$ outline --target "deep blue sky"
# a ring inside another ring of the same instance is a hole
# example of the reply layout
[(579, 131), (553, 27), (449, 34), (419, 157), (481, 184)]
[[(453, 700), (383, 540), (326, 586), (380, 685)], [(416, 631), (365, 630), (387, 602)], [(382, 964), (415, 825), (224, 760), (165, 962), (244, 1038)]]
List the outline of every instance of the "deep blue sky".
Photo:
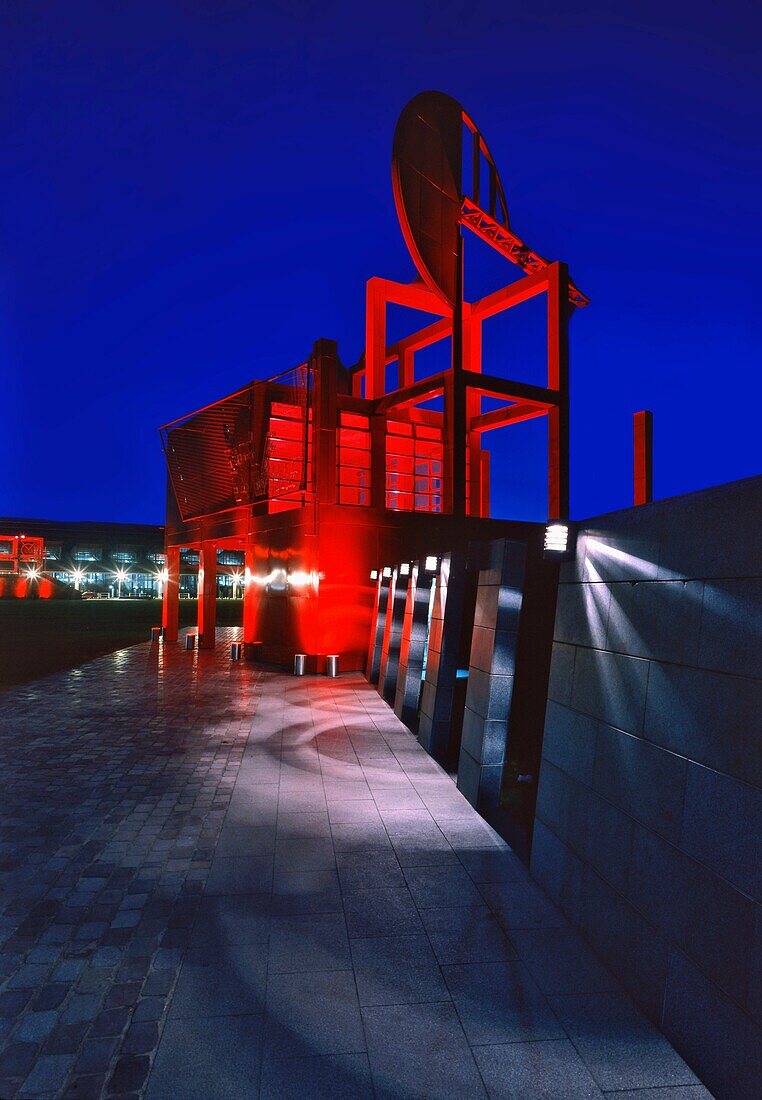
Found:
[[(655, 416), (655, 493), (661, 497), (760, 472), (760, 384), (762, 16), (756, 3), (557, 3), (462, 2), (339, 4), (316, 2), (6, 0), (0, 7), (0, 357), (0, 514), (157, 522), (164, 516), (164, 473), (157, 426), (242, 385), (302, 362), (316, 337), (336, 338), (345, 362), (354, 362), (362, 348), (364, 280), (373, 273), (406, 281), (414, 276), (395, 218), (390, 182), (390, 146), (397, 114), (414, 93), (433, 86), (460, 98), (485, 133), (501, 171), (513, 226), (539, 252), (565, 261), (593, 304), (572, 321), (572, 511), (579, 517), (626, 505), (631, 501), (631, 414), (650, 407)], [(539, 517), (544, 466), (535, 421), (495, 447), (495, 503), (498, 514)], [(488, 338), (486, 370), (532, 378), (528, 319), (496, 326)], [(495, 263), (473, 248), (473, 289), (495, 286)]]

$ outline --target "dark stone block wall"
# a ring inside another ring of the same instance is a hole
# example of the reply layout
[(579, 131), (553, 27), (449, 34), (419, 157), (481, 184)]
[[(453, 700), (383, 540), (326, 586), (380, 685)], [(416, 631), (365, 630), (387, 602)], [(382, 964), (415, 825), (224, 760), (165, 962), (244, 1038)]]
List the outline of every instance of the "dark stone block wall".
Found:
[(501, 538), (488, 546), (489, 563), (479, 574), (457, 780), (458, 788), (473, 806), (485, 814), (498, 809), (510, 729), (519, 624), (525, 575), (526, 545)]
[(719, 1100), (757, 1098), (760, 1080), (762, 961), (761, 862), (762, 810), (762, 562), (759, 533), (762, 510), (762, 477), (587, 520), (579, 533), (576, 557), (561, 570), (531, 866), (533, 874), (602, 956)]
[(441, 763), (446, 762), (451, 735), (451, 728), (463, 617), (466, 580), (467, 555), (462, 552), (451, 552), (443, 557), (437, 578), (428, 639), (428, 652), (425, 679), (422, 687), (418, 739), (426, 751)]

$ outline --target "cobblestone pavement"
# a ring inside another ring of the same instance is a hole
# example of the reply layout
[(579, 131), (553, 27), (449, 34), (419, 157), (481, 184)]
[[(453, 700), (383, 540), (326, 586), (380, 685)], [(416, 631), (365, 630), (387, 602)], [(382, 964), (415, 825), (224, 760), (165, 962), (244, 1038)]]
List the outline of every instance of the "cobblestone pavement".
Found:
[(143, 1097), (147, 1100), (216, 1100), (220, 1098), (502, 1098), (579, 1100), (607, 1095), (624, 1100), (700, 1100), (710, 1096), (658, 1031), (650, 1026), (528, 877), (526, 871), (360, 676), (299, 679), (228, 660), (228, 643), (236, 632), (221, 631), (216, 653), (186, 653), (177, 647), (138, 646), (0, 695), (0, 748), (3, 778), (0, 883), (0, 1097)]

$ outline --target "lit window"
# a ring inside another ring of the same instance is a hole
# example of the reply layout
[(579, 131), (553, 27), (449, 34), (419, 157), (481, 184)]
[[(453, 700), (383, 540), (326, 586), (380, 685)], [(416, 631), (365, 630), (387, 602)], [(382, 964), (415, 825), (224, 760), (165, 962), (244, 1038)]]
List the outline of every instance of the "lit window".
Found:
[(341, 411), (338, 435), (338, 475), (339, 503), (361, 506), (369, 506), (371, 502), (371, 441), (369, 417)]
[(415, 511), (441, 513), (443, 509), (442, 491), (443, 453), (442, 427), (392, 420), (387, 423), (386, 450), (386, 507), (393, 510)]
[(217, 564), (224, 565), (243, 566), (244, 562), (244, 552), (242, 551), (224, 549), (217, 551)]
[(99, 546), (78, 546), (74, 548), (72, 557), (76, 561), (100, 561), (102, 557), (102, 548)]

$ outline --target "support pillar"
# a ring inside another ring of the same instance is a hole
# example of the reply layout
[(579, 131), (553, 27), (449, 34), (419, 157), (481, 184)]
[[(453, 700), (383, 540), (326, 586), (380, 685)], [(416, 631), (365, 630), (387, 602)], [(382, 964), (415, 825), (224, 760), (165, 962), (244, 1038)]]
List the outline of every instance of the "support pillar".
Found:
[(386, 577), (380, 572), (378, 583), (374, 617), (372, 623), (371, 634), (366, 672), (366, 678), (370, 684), (378, 684), (383, 643), (386, 629), (386, 622), (391, 582), (391, 576)]
[(568, 270), (565, 264), (556, 262), (548, 266), (547, 306), (548, 388), (558, 392), (558, 404), (548, 410), (548, 518), (553, 519), (567, 519), (569, 514), (569, 402), (568, 389), (569, 367), (569, 346), (568, 331), (570, 314), (573, 308), (569, 303), (569, 285)]
[(245, 562), (243, 608), (243, 629), (244, 659), (253, 660), (258, 657), (254, 643), (260, 643), (264, 640), (260, 635), (260, 618), (263, 596), (262, 587), (253, 580), (256, 568), (256, 553), (254, 545), (247, 540), (245, 551)]
[(167, 547), (166, 552), (166, 579), (164, 586), (162, 609), (162, 622), (163, 634), (165, 642), (176, 642), (178, 638), (179, 616), (180, 547)]
[(446, 444), (449, 452), (447, 465), (449, 475), (446, 486), (445, 499), (446, 510), (454, 515), (466, 516), (466, 451), (468, 446), (467, 433), (467, 391), (463, 371), (464, 306), (463, 297), (463, 240), (460, 234), (458, 240), (456, 299), (453, 315), (452, 340), (452, 368), (445, 384), (445, 406)]
[(459, 551), (444, 555), (437, 579), (428, 640), (428, 650), (425, 680), (422, 687), (418, 741), (437, 762), (447, 764), (449, 757), (452, 713), (455, 694), (466, 585), (466, 554)]
[(519, 620), (522, 606), (526, 563), (526, 546), (522, 543), (502, 539), (491, 542), (489, 567), (480, 570), (469, 667), (468, 683), (457, 777), (457, 787), (476, 809), (488, 813), (498, 808), (510, 731)]
[(205, 541), (201, 544), (198, 577), (197, 617), (198, 631), (198, 649), (213, 649), (215, 645), (216, 615), (216, 580), (217, 572), (216, 547), (214, 543)]
[(405, 608), (394, 709), (395, 713), (411, 732), (418, 732), (418, 712), (422, 683), (423, 663), (428, 631), (428, 619), (432, 586), (435, 582), (435, 569), (427, 573), (424, 561), (417, 561), (412, 567)]
[(408, 573), (402, 572), (402, 566), (397, 568), (393, 586), (388, 623), (388, 632), (382, 656), (378, 691), (387, 703), (393, 704), (395, 699), (407, 595), (410, 579), (409, 564)]
[(338, 487), (337, 470), (337, 434), (338, 418), (337, 401), (339, 365), (336, 342), (322, 339), (316, 342), (313, 349), (312, 362), (314, 367), (313, 420), (313, 457), (316, 497), (320, 504), (336, 504)]

